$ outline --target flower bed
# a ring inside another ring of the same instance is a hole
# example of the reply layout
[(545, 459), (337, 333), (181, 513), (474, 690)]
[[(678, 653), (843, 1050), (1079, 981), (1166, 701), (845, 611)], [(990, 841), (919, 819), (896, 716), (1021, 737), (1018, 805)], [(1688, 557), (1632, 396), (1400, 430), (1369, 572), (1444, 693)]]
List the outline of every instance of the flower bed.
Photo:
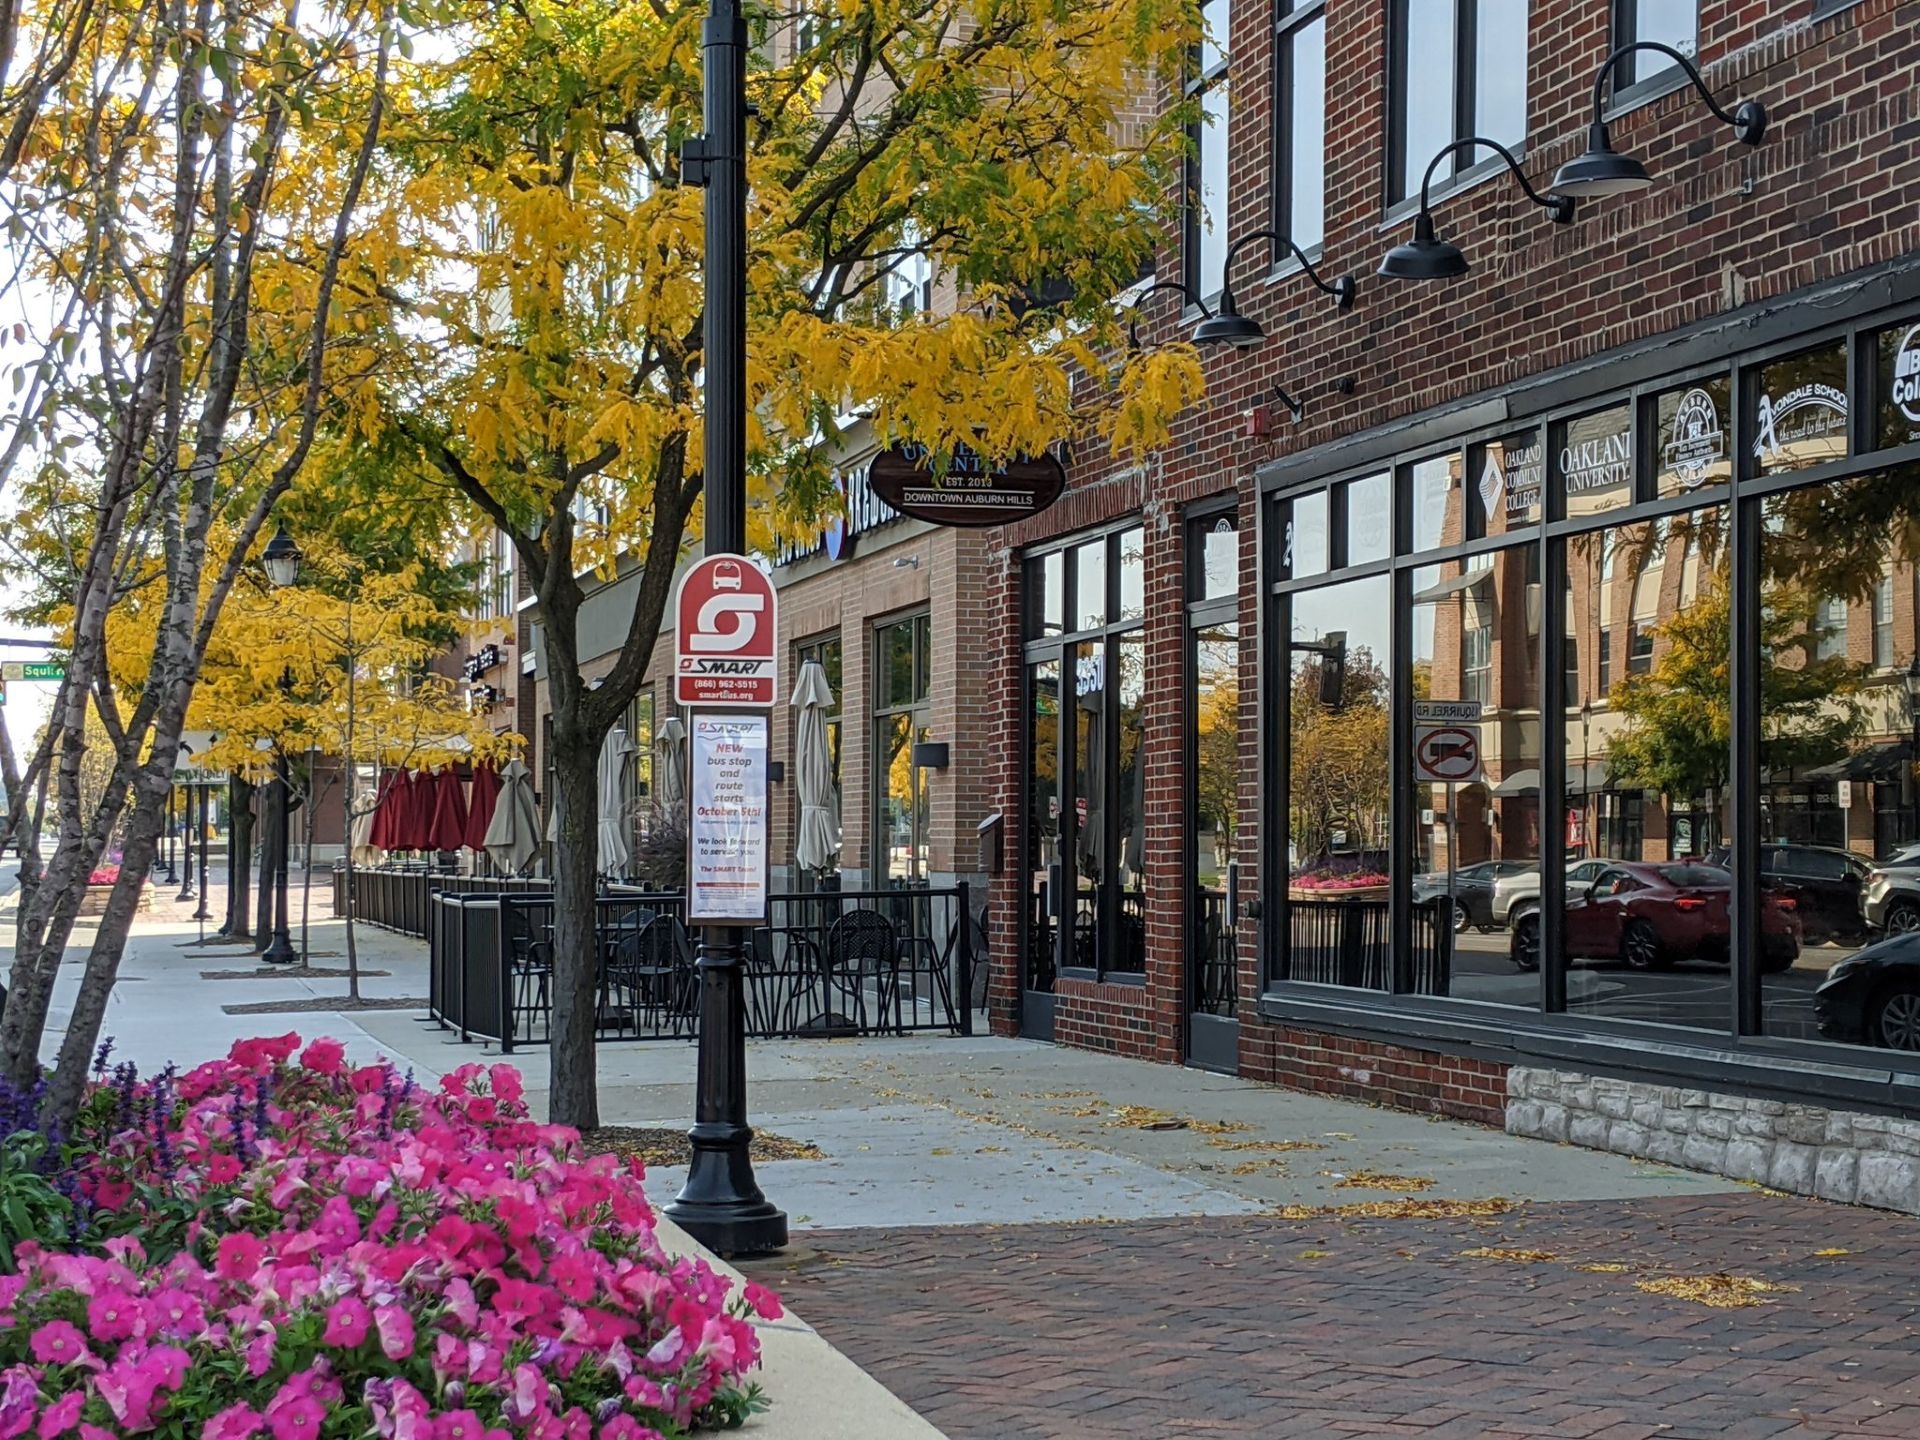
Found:
[(41, 1241), (14, 1245), (18, 1274), (0, 1280), (0, 1440), (96, 1440), (154, 1432), (226, 1440), (359, 1440), (656, 1440), (738, 1422), (765, 1403), (745, 1377), (759, 1354), (747, 1313), (779, 1314), (778, 1300), (751, 1284), (739, 1296), (704, 1262), (666, 1257), (640, 1186), (641, 1164), (584, 1156), (575, 1132), (530, 1121), (512, 1067), (467, 1065), (429, 1093), (387, 1065), (348, 1067), (338, 1042), (287, 1037), (238, 1043), (228, 1059), (143, 1082), (121, 1067), (93, 1089), (52, 1183), (65, 1204)]
[[(104, 914), (113, 889), (119, 877), (121, 869), (120, 864), (108, 862), (99, 866), (90, 873), (76, 914), (81, 917), (98, 917)], [(142, 911), (150, 910), (152, 891), (151, 884), (142, 883), (135, 908)]]
[(1326, 871), (1305, 872), (1289, 880), (1289, 898), (1300, 900), (1343, 900), (1386, 899), (1390, 892), (1389, 877), (1376, 871)]

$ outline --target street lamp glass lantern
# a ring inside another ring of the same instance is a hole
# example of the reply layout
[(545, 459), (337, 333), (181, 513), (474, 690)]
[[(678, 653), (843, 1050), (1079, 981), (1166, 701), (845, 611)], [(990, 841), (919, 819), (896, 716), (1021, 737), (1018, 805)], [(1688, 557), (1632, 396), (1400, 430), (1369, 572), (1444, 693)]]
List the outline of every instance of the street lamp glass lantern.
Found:
[(1910, 703), (1916, 715), (1920, 715), (1920, 654), (1917, 653), (1904, 677), (1906, 692)]
[(285, 588), (294, 584), (298, 577), (303, 554), (282, 522), (262, 553), (262, 562), (271, 583), (277, 588)]

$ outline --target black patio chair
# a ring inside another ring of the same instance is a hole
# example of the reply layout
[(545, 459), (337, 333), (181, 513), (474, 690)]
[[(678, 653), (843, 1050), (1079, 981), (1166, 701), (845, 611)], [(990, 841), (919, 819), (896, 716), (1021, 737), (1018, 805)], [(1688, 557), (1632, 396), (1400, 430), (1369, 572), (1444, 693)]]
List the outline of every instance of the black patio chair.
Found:
[(513, 1028), (516, 1038), (533, 1038), (532, 1019), (538, 1014), (543, 1024), (542, 1034), (550, 1033), (551, 1015), (551, 986), (553, 971), (553, 949), (550, 941), (536, 936), (529, 911), (523, 907), (508, 905), (504, 907), (512, 988)]
[(880, 912), (862, 908), (843, 913), (828, 929), (823, 959), (830, 990), (836, 982), (846, 990), (853, 1004), (855, 1024), (863, 1031), (867, 1029), (865, 995), (868, 978), (874, 982), (878, 1012), (874, 1029), (892, 1028), (895, 1033), (904, 1033), (899, 1004), (900, 944), (893, 924)]
[(693, 975), (692, 961), (682, 927), (670, 916), (652, 915), (637, 928), (621, 934), (607, 960), (602, 977), (603, 1010), (610, 1007), (618, 1018), (630, 1019), (636, 1033), (672, 1033), (691, 1012)]

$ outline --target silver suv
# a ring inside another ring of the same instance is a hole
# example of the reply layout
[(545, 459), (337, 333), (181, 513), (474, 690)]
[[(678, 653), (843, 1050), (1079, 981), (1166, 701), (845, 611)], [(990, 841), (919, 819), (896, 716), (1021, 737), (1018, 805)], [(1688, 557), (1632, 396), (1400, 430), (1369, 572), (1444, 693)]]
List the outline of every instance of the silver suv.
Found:
[[(1538, 867), (1501, 877), (1494, 882), (1491, 904), (1492, 919), (1496, 926), (1508, 926), (1519, 916), (1538, 908), (1541, 895), (1541, 873)], [(1566, 870), (1566, 882), (1569, 893), (1585, 889), (1611, 862), (1605, 859), (1584, 859), (1568, 863)]]
[(1907, 846), (1874, 865), (1867, 874), (1862, 906), (1864, 919), (1870, 929), (1893, 935), (1920, 930), (1920, 846)]

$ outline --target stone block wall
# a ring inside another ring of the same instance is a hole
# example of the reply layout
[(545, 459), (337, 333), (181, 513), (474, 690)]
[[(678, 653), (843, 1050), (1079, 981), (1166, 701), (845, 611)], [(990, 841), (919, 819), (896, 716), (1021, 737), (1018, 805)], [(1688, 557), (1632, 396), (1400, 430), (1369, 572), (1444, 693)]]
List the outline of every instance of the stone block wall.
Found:
[(1506, 1128), (1512, 1134), (1573, 1144), (1761, 1184), (1784, 1191), (1920, 1215), (1920, 1121), (1672, 1086), (1633, 1082), (1545, 1068), (1516, 1066), (1508, 1070)]

